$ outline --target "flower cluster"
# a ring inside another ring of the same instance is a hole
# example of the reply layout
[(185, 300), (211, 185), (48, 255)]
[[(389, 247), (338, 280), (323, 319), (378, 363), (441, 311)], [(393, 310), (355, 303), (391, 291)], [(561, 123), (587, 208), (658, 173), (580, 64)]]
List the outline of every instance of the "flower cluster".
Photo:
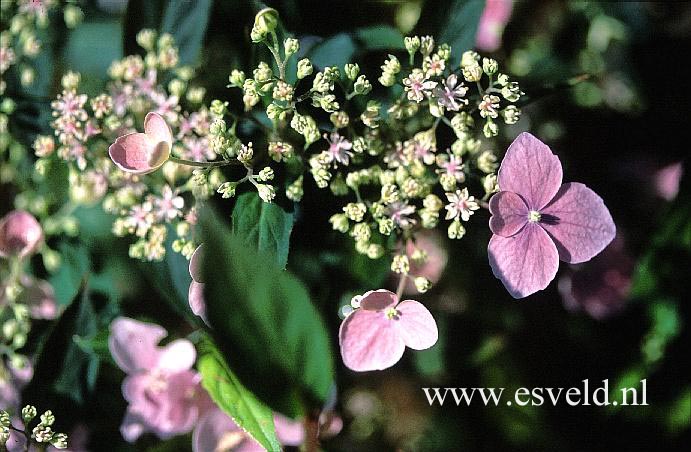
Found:
[[(43, 245), (44, 235), (41, 226), (31, 214), (25, 211), (16, 210), (10, 212), (0, 219), (0, 265), (7, 263), (9, 272), (0, 279), (0, 344), (3, 357), (7, 358), (9, 369), (5, 369), (4, 360), (0, 359), (0, 386), (7, 386), (6, 391), (14, 392), (9, 374), (22, 371), (30, 368), (29, 358), (17, 352), (26, 344), (31, 327), (31, 319), (52, 319), (57, 316), (58, 311), (52, 286), (46, 281), (34, 277), (26, 271), (27, 261)], [(17, 399), (7, 395), (2, 398)]]
[[(53, 428), (56, 419), (51, 410), (46, 411), (40, 415), (38, 423), (32, 429), (31, 425), (39, 413), (34, 405), (25, 405), (20, 412), (21, 417), (16, 421), (12, 419), (7, 411), (0, 411), (0, 443), (6, 446), (9, 451), (30, 450), (29, 446), (34, 446), (38, 449), (45, 450), (46, 446), (50, 446), (55, 449), (66, 449), (68, 446), (68, 434), (55, 432)], [(22, 427), (16, 427), (14, 423), (19, 423)]]

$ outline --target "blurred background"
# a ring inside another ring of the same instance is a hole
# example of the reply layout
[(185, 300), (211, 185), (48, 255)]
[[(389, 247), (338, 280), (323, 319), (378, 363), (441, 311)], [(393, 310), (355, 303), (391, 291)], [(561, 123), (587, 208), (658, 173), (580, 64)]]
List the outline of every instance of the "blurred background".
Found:
[[(279, 11), (285, 31), (301, 39), (301, 47), (321, 46), (320, 55), (333, 64), (355, 60), (373, 80), (386, 54), (406, 55), (399, 36), (431, 34), (460, 52), (473, 48), (500, 61), (500, 70), (516, 77), (526, 95), (522, 119), (497, 140), (501, 152), (519, 132), (528, 130), (549, 144), (562, 161), (565, 181), (582, 181), (603, 197), (617, 224), (618, 237), (601, 256), (577, 266), (562, 264), (557, 279), (546, 290), (515, 302), (488, 268), (486, 246), (490, 236), (486, 212), (476, 214), (463, 241), (434, 237), (446, 251), (447, 263), (435, 288), (418, 298), (433, 310), (441, 331), (439, 344), (430, 350), (406, 354), (398, 366), (383, 372), (356, 374), (338, 364), (338, 409), (345, 423), (341, 434), (322, 443), (325, 450), (344, 451), (418, 450), (423, 451), (526, 449), (535, 450), (680, 449), (691, 425), (691, 381), (688, 369), (691, 251), (691, 184), (688, 177), (688, 138), (691, 68), (691, 4), (682, 2), (450, 1), (371, 1), (331, 2), (287, 0), (264, 2)], [(170, 330), (181, 331), (181, 321), (165, 302), (166, 292), (150, 275), (165, 272), (165, 264), (139, 264), (127, 258), (127, 244), (110, 234), (111, 220), (98, 207), (77, 211), (83, 233), (59, 245), (62, 256), (75, 264), (51, 278), (58, 293), (78, 283), (78, 268), (91, 268), (95, 279), (93, 312), (87, 314), (92, 353), (84, 352), (84, 364), (69, 375), (57, 366), (41, 370), (24, 395), (57, 402), (66, 431), (85, 425), (95, 450), (187, 450), (190, 438), (175, 439), (161, 445), (150, 435), (133, 447), (123, 442), (117, 429), (126, 405), (120, 393), (121, 374), (102, 352), (108, 323), (118, 313), (160, 321)], [(166, 0), (82, 1), (83, 23), (73, 31), (57, 25), (49, 30), (49, 45), (34, 95), (53, 96), (59, 87), (59, 74), (69, 69), (82, 72), (82, 86), (90, 95), (103, 89), (111, 61), (139, 51), (134, 37), (141, 28), (169, 29), (182, 44), (187, 39), (202, 39), (197, 84), (207, 87), (207, 99), (228, 99), (237, 111), (241, 108), (240, 94), (225, 88), (231, 68), (251, 71), (259, 56), (248, 35), (259, 2), (204, 0), (188, 2), (193, 20), (185, 29), (163, 21)], [(304, 200), (298, 208), (288, 268), (307, 283), (329, 326), (336, 350), (339, 310), (353, 295), (377, 287), (394, 288), (386, 262), (370, 261), (353, 251), (351, 242), (332, 230), (327, 220), (337, 207), (327, 194), (306, 183)], [(526, 388), (580, 386), (585, 377), (593, 384), (607, 378), (612, 392), (646, 378), (649, 406), (624, 407), (514, 406), (429, 407), (420, 388), (433, 386)], [(19, 109), (45, 116), (15, 124), (30, 144), (36, 132), (46, 133), (45, 106), (29, 97)], [(1, 185), (2, 214), (15, 194)], [(198, 55), (181, 53), (182, 62), (193, 63)]]

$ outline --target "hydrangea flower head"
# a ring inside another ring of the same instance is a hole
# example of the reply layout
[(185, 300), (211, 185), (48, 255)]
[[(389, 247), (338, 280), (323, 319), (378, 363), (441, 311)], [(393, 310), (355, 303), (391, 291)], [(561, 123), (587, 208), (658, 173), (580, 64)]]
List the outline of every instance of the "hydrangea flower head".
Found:
[(355, 371), (383, 370), (396, 364), (402, 356), (406, 346), (416, 350), (431, 348), (438, 340), (438, 332), (436, 322), (426, 307), (416, 301), (408, 300), (398, 303), (397, 295), (387, 290), (368, 291), (360, 298), (360, 307), (346, 317), (340, 327), (339, 338), (341, 353), (345, 365)]
[(610, 213), (599, 196), (582, 183), (567, 183), (562, 185), (562, 168), (559, 160), (544, 143), (529, 133), (521, 133), (510, 146), (502, 163), (498, 175), (498, 183), (501, 191), (492, 197), (489, 204), (491, 216), (489, 224), (493, 234), (488, 246), (489, 262), (495, 276), (500, 279), (514, 298), (522, 298), (547, 287), (556, 275), (560, 259), (568, 263), (578, 263), (587, 261), (602, 251), (615, 237), (616, 229)]
[(170, 157), (172, 146), (172, 133), (164, 118), (159, 113), (151, 112), (146, 115), (144, 122), (144, 133), (133, 133), (121, 136), (109, 147), (109, 155), (115, 164), (124, 171), (136, 174), (146, 174), (154, 171), (161, 167)]
[(41, 226), (38, 222), (30, 213), (20, 210), (16, 210), (10, 212), (0, 220), (0, 257), (6, 257), (14, 256), (22, 258), (35, 253), (43, 241), (43, 232)]

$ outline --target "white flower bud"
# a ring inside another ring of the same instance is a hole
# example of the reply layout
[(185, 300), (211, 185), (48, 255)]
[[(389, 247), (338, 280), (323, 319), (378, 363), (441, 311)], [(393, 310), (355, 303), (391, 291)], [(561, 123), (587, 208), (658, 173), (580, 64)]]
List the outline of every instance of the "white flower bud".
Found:
[(256, 187), (258, 191), (259, 196), (264, 202), (271, 203), (275, 197), (275, 191), (274, 187), (269, 185), (263, 184), (257, 184)]
[(419, 293), (424, 293), (428, 291), (431, 287), (431, 283), (427, 278), (420, 276), (419, 276), (414, 279), (414, 282), (415, 286)]
[(309, 59), (303, 58), (298, 62), (297, 67), (297, 78), (302, 79), (312, 74), (313, 72), (313, 66)]
[(284, 49), (286, 56), (289, 56), (294, 54), (298, 52), (299, 50), (299, 42), (297, 39), (293, 38), (287, 38), (284, 42)]

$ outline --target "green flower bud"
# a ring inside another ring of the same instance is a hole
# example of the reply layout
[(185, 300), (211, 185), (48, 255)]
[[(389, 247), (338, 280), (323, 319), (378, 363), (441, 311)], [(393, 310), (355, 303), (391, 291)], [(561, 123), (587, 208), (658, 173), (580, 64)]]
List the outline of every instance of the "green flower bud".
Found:
[(345, 65), (344, 70), (345, 73), (347, 78), (352, 81), (356, 79), (360, 71), (360, 68), (358, 64), (352, 64), (350, 63)]
[(343, 111), (337, 111), (330, 114), (330, 119), (333, 125), (338, 129), (347, 127), (349, 123), (349, 117), (347, 113)]
[(520, 118), (521, 110), (514, 105), (509, 105), (502, 111), (502, 115), (506, 124), (515, 124)]
[(151, 29), (142, 29), (137, 33), (136, 38), (137, 43), (143, 48), (148, 51), (152, 51), (155, 47), (156, 39), (157, 34), (155, 30)]
[(435, 42), (434, 43), (434, 38), (430, 36), (424, 36), (420, 38), (420, 51), (424, 57), (429, 56), (432, 52), (434, 48)]
[(223, 117), (227, 111), (228, 102), (223, 102), (215, 98), (211, 103), (209, 110), (211, 114), (217, 117)]
[(262, 169), (258, 174), (259, 180), (266, 182), (274, 179), (274, 173), (273, 169), (267, 166)]
[(488, 58), (483, 58), (483, 71), (488, 75), (492, 75), (496, 73), (498, 69), (498, 63), (496, 60)]
[(461, 224), (460, 220), (456, 219), (449, 225), (447, 233), (450, 239), (461, 239), (465, 234), (465, 227)]
[(384, 254), (385, 250), (383, 246), (378, 244), (369, 244), (367, 248), (366, 256), (367, 255), (370, 259), (377, 259), (381, 258)]
[(479, 64), (475, 63), (474, 65), (463, 66), (462, 71), (464, 77), (466, 81), (471, 82), (475, 82), (480, 81), (482, 77), (483, 71)]
[(470, 66), (474, 66), (477, 65), (480, 59), (480, 55), (474, 51), (470, 50), (463, 53), (462, 56), (461, 62), (460, 64), (462, 68)]
[(337, 231), (342, 233), (346, 233), (349, 229), (349, 224), (348, 217), (344, 214), (335, 214), (330, 217), (329, 221), (332, 225), (332, 228)]
[(256, 187), (258, 191), (259, 196), (263, 201), (267, 203), (271, 203), (275, 197), (275, 190), (273, 186), (265, 184), (257, 184)]
[(410, 269), (409, 258), (405, 255), (399, 255), (394, 255), (391, 265), (391, 269), (394, 273), (403, 274), (407, 274)]
[(67, 448), (68, 444), (68, 436), (64, 433), (57, 433), (51, 438), (50, 442), (52, 446), (58, 449), (63, 449)]
[[(368, 79), (367, 79), (365, 75), (360, 75), (357, 79), (355, 83), (353, 88), (355, 93), (359, 95), (366, 95), (372, 90), (372, 86)], [(395, 83), (395, 77), (394, 80)]]
[(229, 77), (230, 86), (241, 88), (242, 88), (246, 78), (244, 72), (240, 70), (234, 69), (233, 69)]
[(414, 282), (415, 286), (419, 293), (424, 293), (428, 291), (431, 287), (432, 285), (430, 281), (426, 278), (421, 276), (419, 276), (414, 279)]
[(73, 29), (82, 22), (84, 18), (84, 14), (80, 7), (72, 4), (67, 4), (64, 8), (64, 18), (65, 24), (68, 28)]
[(309, 59), (303, 58), (298, 62), (297, 67), (297, 78), (302, 79), (312, 74), (313, 72), (313, 66)]
[(285, 54), (286, 56), (290, 56), (298, 52), (299, 50), (299, 42), (297, 39), (293, 38), (287, 38), (284, 42), (284, 48)]
[(488, 138), (493, 137), (498, 135), (498, 127), (496, 123), (495, 123), (488, 117), (484, 126), (483, 127), (483, 131), (484, 135)]
[(278, 22), (278, 12), (272, 8), (264, 8), (256, 14), (254, 23), (251, 34), (251, 38), (253, 42), (261, 42), (266, 36), (266, 35), (276, 30)]
[(405, 37), (404, 40), (404, 44), (407, 51), (411, 56), (415, 54), (420, 48), (421, 42), (419, 37), (418, 36), (414, 36), (412, 37)]

